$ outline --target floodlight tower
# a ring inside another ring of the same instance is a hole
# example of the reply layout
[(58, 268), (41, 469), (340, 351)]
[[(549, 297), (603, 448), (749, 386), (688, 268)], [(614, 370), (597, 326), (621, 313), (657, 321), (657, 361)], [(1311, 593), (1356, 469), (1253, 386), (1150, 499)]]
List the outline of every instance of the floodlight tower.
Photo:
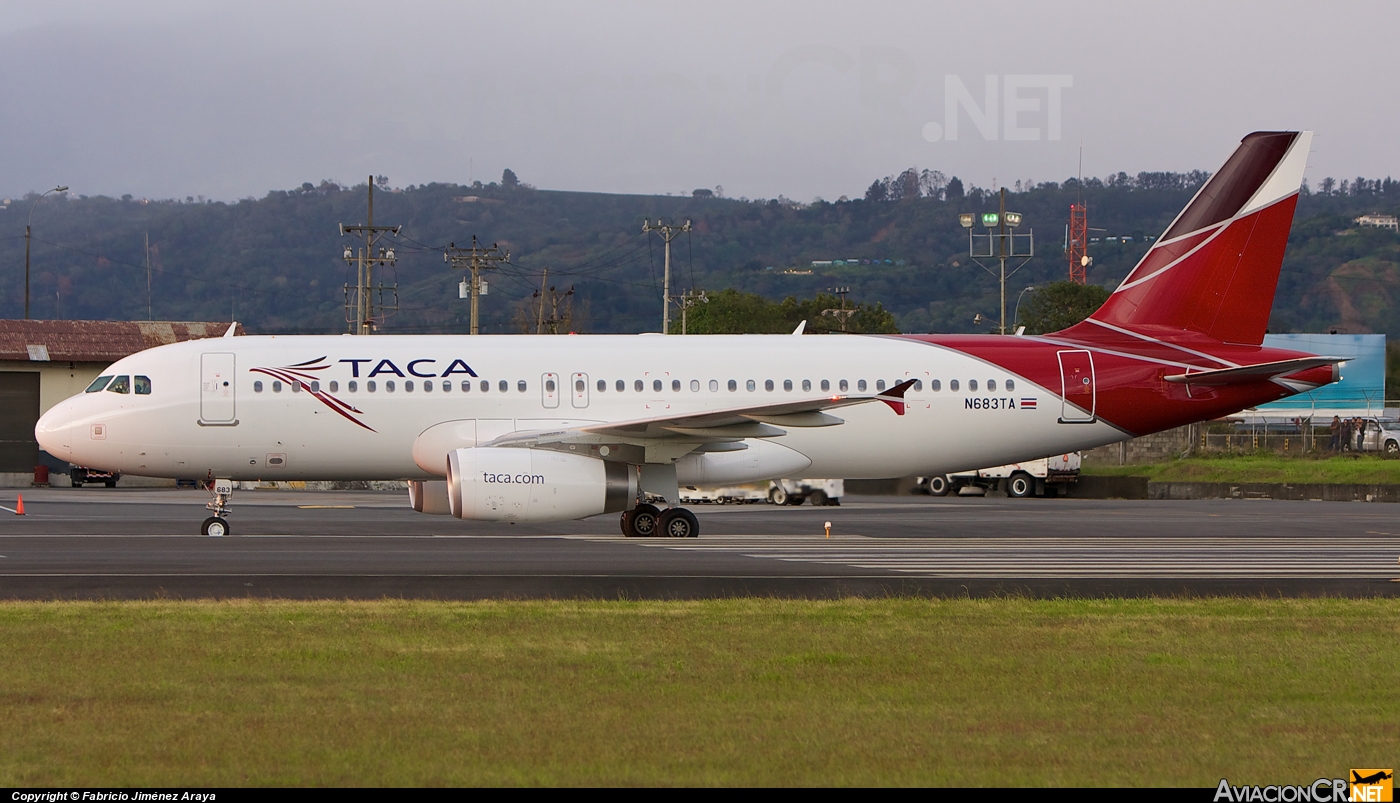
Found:
[(1087, 220), (1086, 207), (1081, 203), (1075, 203), (1070, 206), (1070, 219), (1067, 231), (1065, 251), (1067, 256), (1070, 281), (1082, 285), (1087, 283), (1086, 269), (1093, 261), (1087, 254)]
[[(1023, 221), (1021, 213), (1005, 211), (1006, 190), (1003, 186), (1000, 192), (999, 211), (981, 214), (981, 224), (989, 230), (984, 234), (974, 233), (973, 228), (976, 218), (975, 214), (965, 213), (959, 216), (960, 224), (969, 231), (969, 257), (976, 264), (992, 275), (999, 277), (1000, 291), (1000, 315), (999, 332), (1006, 335), (1006, 280), (1026, 264), (1033, 256), (1033, 231), (1022, 235), (1014, 231)], [(998, 259), (1000, 271), (995, 271), (980, 262), (979, 258)], [(1007, 260), (1024, 257), (1023, 261), (1008, 273)], [(986, 247), (984, 251), (975, 247), (979, 238), (986, 238)], [(1018, 248), (1018, 238), (1022, 245)]]

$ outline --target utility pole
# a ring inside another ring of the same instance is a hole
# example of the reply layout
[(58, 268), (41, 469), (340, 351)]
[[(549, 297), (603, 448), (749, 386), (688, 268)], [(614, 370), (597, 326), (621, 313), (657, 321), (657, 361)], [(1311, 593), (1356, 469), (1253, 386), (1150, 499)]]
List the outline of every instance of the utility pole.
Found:
[(549, 268), (544, 267), (541, 288), (536, 294), (539, 299), (539, 303), (537, 313), (537, 319), (536, 334), (543, 334), (543, 324), (544, 296)]
[(64, 192), (68, 190), (67, 185), (61, 185), (44, 192), (31, 203), (29, 214), (25, 230), (25, 284), (24, 317), (26, 321), (30, 319), (30, 249), (32, 217), (34, 209), (38, 202), (49, 193), (56, 192)]
[[(353, 294), (354, 315), (349, 315), (352, 301), (350, 284), (345, 286), (347, 321), (354, 324), (354, 334), (363, 335), (372, 334), (377, 311), (381, 320), (384, 313), (398, 310), (397, 283), (388, 288), (381, 282), (377, 287), (373, 283), (373, 272), (376, 261), (380, 267), (393, 266), (396, 262), (396, 255), (393, 248), (380, 247), (376, 257), (373, 246), (386, 234), (398, 235), (402, 226), (375, 226), (373, 220), (374, 176), (368, 178), (368, 205), (366, 225), (340, 225), (340, 235), (350, 234), (363, 240), (363, 246), (355, 249), (346, 244), (343, 254), (344, 262), (357, 266), (357, 282)], [(384, 293), (387, 288), (393, 294), (393, 304), (384, 305)], [(377, 292), (378, 298), (377, 304), (372, 295)]]
[[(960, 224), (969, 230), (969, 257), (977, 265), (994, 276), (999, 276), (1001, 310), (999, 328), (1001, 334), (1006, 334), (1006, 282), (1008, 278), (1028, 263), (1033, 256), (1033, 232), (1022, 234), (1007, 230), (1019, 227), (1022, 221), (1022, 214), (1015, 212), (1007, 212), (1005, 208), (1006, 189), (1002, 187), (999, 194), (999, 211), (995, 213), (982, 213), (981, 224), (989, 230), (984, 234), (977, 234), (972, 231), (977, 216), (971, 213), (960, 214)], [(983, 264), (979, 258), (998, 259), (1000, 271), (995, 271)], [(1022, 257), (1026, 259), (1008, 273), (1007, 260)], [(979, 238), (986, 238), (986, 250), (980, 250), (975, 246)], [(1025, 245), (1024, 250), (1017, 250), (1018, 237)]]
[(149, 232), (145, 232), (145, 254), (146, 272), (148, 296), (148, 316), (147, 320), (153, 320), (151, 295), (152, 287), (150, 259), (150, 255)]
[(696, 291), (692, 289), (678, 297), (678, 306), (680, 306), (682, 317), (682, 335), (687, 334), (687, 327), (688, 309), (700, 303), (708, 303), (709, 300), (705, 291)]
[(470, 248), (460, 248), (451, 243), (444, 253), (444, 260), (454, 268), (465, 268), (471, 271), (469, 292), (470, 296), (470, 334), (475, 335), (479, 333), (479, 296), (487, 294), (488, 285), (480, 279), (480, 271), (499, 268), (499, 263), (509, 261), (510, 255), (508, 251), (502, 251), (495, 242), (488, 248), (481, 245), (474, 234)]
[(823, 315), (833, 316), (837, 318), (840, 324), (842, 332), (847, 332), (847, 321), (856, 313), (856, 309), (847, 309), (846, 302), (847, 295), (852, 289), (848, 286), (846, 287), (837, 287), (829, 288), (830, 291), (840, 296), (841, 300), (841, 305), (840, 309), (829, 309), (823, 310)]
[(658, 219), (654, 226), (648, 221), (644, 221), (642, 232), (647, 233), (654, 230), (660, 232), (665, 247), (664, 258), (663, 305), (662, 334), (669, 334), (669, 308), (672, 300), (670, 294), (671, 260), (671, 241), (680, 234), (691, 231), (691, 221), (687, 220), (682, 226), (678, 227)]

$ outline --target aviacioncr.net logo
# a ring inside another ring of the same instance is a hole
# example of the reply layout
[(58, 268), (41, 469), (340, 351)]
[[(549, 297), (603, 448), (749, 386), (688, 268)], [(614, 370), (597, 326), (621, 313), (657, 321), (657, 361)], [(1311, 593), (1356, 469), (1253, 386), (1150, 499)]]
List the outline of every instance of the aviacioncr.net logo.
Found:
[(1222, 778), (1213, 797), (1214, 802), (1243, 803), (1343, 803), (1349, 800), (1348, 793), (1349, 782), (1344, 778), (1319, 778), (1307, 785), (1232, 786), (1227, 779)]

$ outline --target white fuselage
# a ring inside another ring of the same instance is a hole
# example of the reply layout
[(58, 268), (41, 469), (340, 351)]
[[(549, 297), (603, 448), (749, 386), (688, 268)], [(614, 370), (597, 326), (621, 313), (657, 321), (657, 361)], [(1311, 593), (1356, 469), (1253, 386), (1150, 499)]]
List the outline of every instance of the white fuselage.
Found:
[[(753, 481), (779, 475), (873, 478), (942, 473), (1027, 459), (1121, 440), (1126, 433), (1103, 422), (1062, 424), (1060, 393), (956, 350), (896, 338), (857, 336), (636, 336), (252, 336), (193, 341), (151, 349), (116, 362), (104, 375), (150, 378), (148, 394), (104, 390), (76, 395), (47, 412), (36, 430), (41, 446), (62, 460), (136, 475), (183, 478), (362, 480), (371, 479), (436, 479), (446, 472), (415, 464), (412, 447), (422, 432), (444, 422), (464, 422), (479, 445), (511, 432), (576, 426), (869, 392), (913, 378), (922, 382), (905, 394), (908, 409), (902, 417), (880, 401), (836, 409), (842, 425), (790, 429), (769, 441), (784, 449), (781, 472), (764, 463), (762, 447), (754, 449)], [(307, 376), (304, 391), (276, 377)], [(794, 467), (789, 450), (811, 462)]]

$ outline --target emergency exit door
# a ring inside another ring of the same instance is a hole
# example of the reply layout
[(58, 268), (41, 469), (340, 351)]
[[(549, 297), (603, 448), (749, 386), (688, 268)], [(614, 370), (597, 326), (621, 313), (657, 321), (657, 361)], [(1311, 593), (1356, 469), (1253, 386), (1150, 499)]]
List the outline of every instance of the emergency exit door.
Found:
[(1061, 423), (1088, 423), (1096, 420), (1096, 389), (1092, 354), (1086, 350), (1066, 350), (1058, 352), (1062, 384), (1062, 411), (1059, 419)]
[(201, 403), (200, 424), (231, 425), (237, 423), (235, 417), (235, 355), (231, 353), (204, 353), (201, 358)]

